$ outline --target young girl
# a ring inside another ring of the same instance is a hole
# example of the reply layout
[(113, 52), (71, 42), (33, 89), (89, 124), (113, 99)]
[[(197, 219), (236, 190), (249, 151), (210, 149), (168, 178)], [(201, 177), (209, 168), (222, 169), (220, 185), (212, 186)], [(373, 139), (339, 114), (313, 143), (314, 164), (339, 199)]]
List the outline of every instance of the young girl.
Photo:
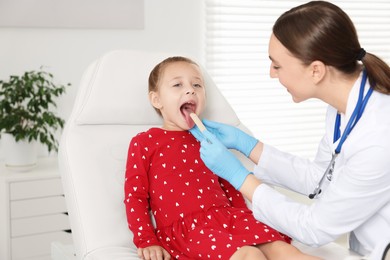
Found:
[[(125, 202), (129, 228), (134, 233), (134, 242), (138, 249), (139, 257), (143, 259), (170, 259), (171, 256), (176, 259), (318, 259), (303, 254), (290, 244), (289, 238), (255, 219), (247, 207), (243, 197), (232, 185), (211, 172), (203, 163), (199, 155), (200, 144), (188, 130), (194, 126), (190, 113), (202, 114), (205, 104), (205, 88), (202, 75), (196, 63), (184, 57), (172, 57), (163, 61), (152, 70), (149, 79), (149, 96), (150, 102), (163, 119), (163, 126), (159, 128), (152, 128), (135, 136), (130, 143), (126, 170), (125, 191)], [(151, 211), (156, 222), (156, 229), (152, 223), (149, 213)]]

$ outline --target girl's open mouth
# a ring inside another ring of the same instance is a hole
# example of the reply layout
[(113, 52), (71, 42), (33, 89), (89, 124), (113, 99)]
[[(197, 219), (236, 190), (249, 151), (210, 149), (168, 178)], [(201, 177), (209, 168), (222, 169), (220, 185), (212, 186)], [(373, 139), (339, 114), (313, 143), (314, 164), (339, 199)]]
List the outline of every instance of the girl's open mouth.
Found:
[(195, 124), (194, 122), (190, 116), (190, 114), (195, 112), (196, 106), (197, 105), (193, 102), (185, 102), (185, 103), (181, 105), (180, 110), (187, 123), (187, 124), (191, 130), (192, 126), (193, 128)]

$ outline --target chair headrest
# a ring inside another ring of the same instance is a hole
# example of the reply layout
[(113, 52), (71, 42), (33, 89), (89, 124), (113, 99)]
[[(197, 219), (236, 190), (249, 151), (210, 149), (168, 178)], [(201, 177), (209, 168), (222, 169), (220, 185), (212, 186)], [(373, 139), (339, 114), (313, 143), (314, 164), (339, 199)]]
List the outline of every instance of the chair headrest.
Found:
[[(79, 94), (74, 107), (75, 119), (77, 125), (100, 124), (139, 125), (161, 125), (162, 120), (149, 102), (148, 95), (148, 80), (149, 74), (156, 64), (168, 57), (173, 56), (178, 56), (173, 54), (128, 50), (117, 50), (106, 54), (92, 64), (83, 76), (80, 85)], [(215, 120), (236, 125), (239, 121), (234, 111), (220, 92), (208, 74), (201, 66), (205, 82), (206, 88), (207, 105), (205, 111), (202, 116), (211, 120)], [(215, 115), (219, 115), (218, 119)], [(224, 115), (222, 119), (220, 115)]]

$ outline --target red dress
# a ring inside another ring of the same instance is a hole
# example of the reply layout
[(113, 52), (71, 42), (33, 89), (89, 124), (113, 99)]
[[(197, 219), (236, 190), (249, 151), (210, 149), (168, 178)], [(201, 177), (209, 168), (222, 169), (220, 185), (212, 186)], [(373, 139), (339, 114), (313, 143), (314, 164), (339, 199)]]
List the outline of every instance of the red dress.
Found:
[[(242, 195), (227, 182), (211, 172), (203, 163), (199, 155), (200, 143), (187, 131), (168, 131), (158, 128), (152, 128), (147, 131), (140, 133), (132, 139), (129, 148), (126, 168), (125, 191), (125, 204), (129, 228), (134, 233), (134, 242), (138, 249), (153, 245), (159, 245), (165, 248), (175, 259), (229, 259), (236, 250), (245, 245), (254, 245), (279, 240), (290, 242), (290, 238), (280, 233), (268, 226), (256, 220), (248, 208)], [(148, 212), (151, 211), (156, 221), (156, 229), (152, 223)]]

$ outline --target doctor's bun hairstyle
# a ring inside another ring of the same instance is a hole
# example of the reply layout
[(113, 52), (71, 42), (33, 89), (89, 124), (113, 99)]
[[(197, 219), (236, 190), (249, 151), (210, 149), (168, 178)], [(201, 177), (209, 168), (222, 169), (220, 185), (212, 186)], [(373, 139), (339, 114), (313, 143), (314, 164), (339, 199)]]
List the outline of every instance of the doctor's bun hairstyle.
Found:
[(297, 58), (301, 60), (306, 66), (317, 60), (322, 62), (326, 65), (331, 66), (346, 74), (351, 74), (360, 69), (360, 60), (366, 69), (371, 86), (375, 85), (374, 89), (385, 94), (390, 94), (390, 67), (382, 60), (373, 54), (366, 52), (360, 45), (355, 27), (348, 15), (339, 7), (331, 3), (323, 1), (312, 1), (305, 4), (295, 7), (284, 13), (278, 18), (273, 27), (273, 33), (278, 40)]
[[(150, 73), (148, 81), (148, 92), (157, 92), (158, 90), (159, 84), (164, 72), (165, 68), (170, 64), (178, 62), (187, 62), (187, 63), (195, 65), (199, 67), (197, 63), (190, 59), (185, 57), (179, 56), (172, 56), (174, 57), (169, 57), (164, 60), (156, 65)], [(154, 108), (159, 115), (161, 116), (161, 112), (158, 108)]]

